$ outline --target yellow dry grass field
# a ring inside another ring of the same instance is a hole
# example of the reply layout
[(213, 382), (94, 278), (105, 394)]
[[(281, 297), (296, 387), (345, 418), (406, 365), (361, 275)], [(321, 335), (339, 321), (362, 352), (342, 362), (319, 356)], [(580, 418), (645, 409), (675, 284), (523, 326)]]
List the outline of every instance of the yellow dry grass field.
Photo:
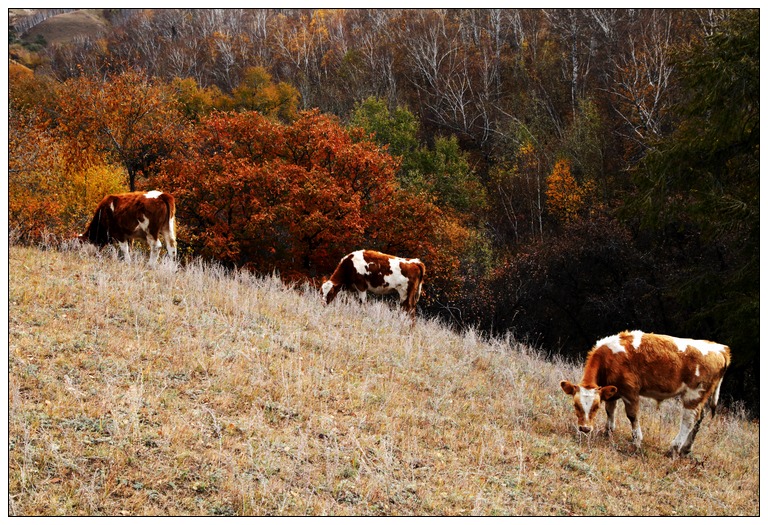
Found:
[(252, 276), (193, 261), (175, 270), (169, 263), (152, 270), (145, 263), (117, 261), (112, 248), (96, 254), (82, 250), (9, 246), (9, 515), (79, 515), (709, 515), (759, 515), (759, 425), (734, 410), (706, 418), (690, 459), (671, 460), (663, 455), (677, 430), (680, 407), (677, 402), (647, 403), (641, 416), (645, 438), (642, 451), (632, 449), (629, 426), (620, 407), (616, 433), (578, 439), (569, 398), (558, 388), (560, 379), (580, 379), (580, 368), (549, 358), (508, 338), (490, 340), (473, 331), (457, 333), (436, 320), (419, 318), (414, 325), (388, 301), (370, 301), (364, 305), (345, 297), (326, 307), (314, 288), (285, 286), (278, 278)]

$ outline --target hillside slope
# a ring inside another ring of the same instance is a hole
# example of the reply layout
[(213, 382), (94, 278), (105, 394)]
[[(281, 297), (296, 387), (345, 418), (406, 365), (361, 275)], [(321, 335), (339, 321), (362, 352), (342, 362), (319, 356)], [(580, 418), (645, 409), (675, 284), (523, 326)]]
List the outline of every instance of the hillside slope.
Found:
[(364, 306), (345, 299), (324, 307), (314, 289), (288, 289), (278, 280), (231, 273), (196, 263), (177, 270), (118, 262), (106, 250), (100, 257), (81, 251), (60, 251), (11, 246), (9, 254), (9, 513), (16, 515), (321, 515), (493, 515), (756, 515), (758, 511), (758, 425), (732, 413), (706, 420), (697, 440), (694, 460), (670, 460), (662, 456), (676, 430), (679, 406), (672, 402), (644, 407), (644, 450), (633, 450), (623, 408), (615, 436), (579, 440), (574, 432), (570, 403), (557, 384), (562, 377), (578, 379), (580, 369), (549, 361), (513, 341), (485, 341), (475, 333), (456, 334), (436, 321), (419, 319), (414, 326), (387, 302), (373, 301)]
[(72, 41), (77, 38), (89, 37), (94, 38), (106, 31), (109, 25), (104, 18), (102, 9), (80, 9), (71, 12), (63, 13), (52, 16), (35, 25), (24, 35), (23, 40), (29, 42), (34, 42), (41, 36), (47, 44), (60, 44)]

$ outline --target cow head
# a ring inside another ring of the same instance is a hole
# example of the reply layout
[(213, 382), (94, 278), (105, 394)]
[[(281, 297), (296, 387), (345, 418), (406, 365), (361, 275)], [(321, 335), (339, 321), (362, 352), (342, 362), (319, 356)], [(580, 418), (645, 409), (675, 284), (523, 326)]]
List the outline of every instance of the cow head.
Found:
[(617, 393), (617, 387), (613, 386), (609, 386), (590, 388), (572, 384), (569, 381), (563, 380), (560, 385), (564, 392), (573, 397), (574, 408), (577, 416), (579, 432), (590, 433), (594, 427), (596, 415), (602, 402), (611, 398)]
[(93, 218), (87, 227), (86, 231), (77, 237), (83, 242), (89, 242), (99, 247), (107, 245), (111, 241), (110, 230), (110, 224), (112, 220), (112, 210), (107, 206), (100, 206), (96, 211)]
[(81, 250), (85, 253), (93, 255), (97, 253), (99, 249), (99, 247), (90, 242), (87, 232), (83, 234), (79, 234), (72, 236), (65, 241), (67, 246), (71, 249)]
[(338, 292), (340, 287), (335, 285), (331, 280), (324, 280), (321, 289), (322, 294), (324, 299), (326, 303), (330, 303), (335, 297)]

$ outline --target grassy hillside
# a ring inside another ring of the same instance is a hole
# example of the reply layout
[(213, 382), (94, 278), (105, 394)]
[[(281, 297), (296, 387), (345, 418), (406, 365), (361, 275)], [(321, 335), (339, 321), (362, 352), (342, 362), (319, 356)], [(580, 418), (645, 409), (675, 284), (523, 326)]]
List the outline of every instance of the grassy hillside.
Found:
[(373, 301), (364, 306), (344, 299), (326, 307), (315, 290), (286, 288), (279, 280), (231, 273), (196, 263), (174, 272), (169, 266), (151, 270), (141, 264), (126, 265), (112, 256), (11, 246), (9, 254), (9, 513), (13, 515), (318, 515), (322, 514), (365, 515), (758, 515), (758, 424), (733, 413), (706, 420), (697, 440), (693, 460), (670, 460), (663, 455), (677, 428), (679, 405), (672, 402), (644, 407), (644, 449), (635, 452), (622, 408), (614, 437), (577, 438), (570, 403), (557, 384), (561, 378), (579, 379), (579, 368), (551, 362), (513, 341), (485, 341), (475, 333), (456, 334), (436, 321), (419, 319), (414, 326), (387, 302)]
[(73, 12), (59, 14), (51, 17), (34, 26), (22, 39), (26, 42), (35, 42), (41, 37), (47, 44), (59, 44), (71, 41), (79, 37), (95, 37), (104, 32), (109, 25), (104, 18), (102, 9), (81, 9)]

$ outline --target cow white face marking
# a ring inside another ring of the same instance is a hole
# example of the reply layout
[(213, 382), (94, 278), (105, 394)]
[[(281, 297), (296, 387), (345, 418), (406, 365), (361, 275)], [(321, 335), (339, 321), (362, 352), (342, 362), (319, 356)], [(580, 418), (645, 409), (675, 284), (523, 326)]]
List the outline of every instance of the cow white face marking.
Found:
[(630, 332), (633, 337), (632, 346), (637, 350), (641, 344), (642, 340), (643, 332), (639, 330), (635, 330), (635, 331)]
[(591, 411), (597, 397), (597, 389), (589, 389), (582, 387), (580, 387), (579, 397), (581, 402), (581, 405), (584, 411), (585, 415), (589, 415)]
[(329, 280), (324, 283), (323, 284), (321, 288), (322, 292), (323, 298), (327, 300), (327, 298), (328, 294), (333, 286), (333, 282)]
[[(593, 430), (598, 411), (601, 405), (602, 401), (614, 398), (618, 391), (617, 387), (611, 385), (600, 387), (587, 387), (580, 385), (575, 385), (565, 380), (560, 382), (561, 389), (568, 395), (572, 397), (574, 409), (577, 417), (577, 425), (580, 432), (587, 434)], [(615, 402), (611, 408), (607, 407), (608, 420), (606, 425), (610, 428), (614, 427)]]
[(574, 408), (576, 413), (579, 432), (586, 433), (590, 433), (594, 427), (594, 421), (600, 405), (601, 400), (598, 389), (588, 388), (579, 386), (577, 391), (573, 392), (574, 404)]
[(156, 190), (152, 190), (144, 194), (144, 198), (154, 199), (159, 197), (162, 193), (162, 192)]
[(696, 364), (695, 374), (697, 377), (700, 376), (700, 365)]
[(608, 346), (614, 354), (624, 352), (626, 352), (625, 348), (621, 344), (620, 339), (618, 335), (614, 335), (602, 339), (597, 342), (595, 346), (598, 348), (602, 346)]

